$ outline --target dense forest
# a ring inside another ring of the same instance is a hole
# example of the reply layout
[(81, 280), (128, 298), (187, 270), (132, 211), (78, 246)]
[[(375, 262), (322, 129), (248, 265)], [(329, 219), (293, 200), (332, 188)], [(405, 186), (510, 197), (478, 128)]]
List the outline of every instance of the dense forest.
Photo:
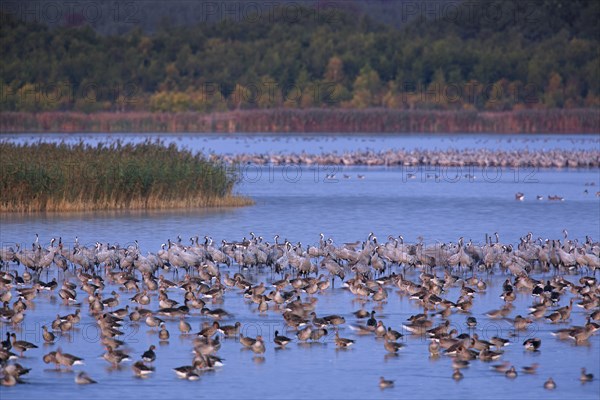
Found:
[(192, 26), (162, 23), (151, 33), (137, 26), (122, 34), (101, 34), (85, 21), (52, 27), (40, 21), (24, 21), (14, 14), (4, 12), (0, 17), (1, 61), (0, 82), (2, 93), (0, 111), (78, 111), (82, 112), (119, 111), (211, 112), (243, 109), (336, 107), (359, 109), (371, 108), (497, 111), (560, 108), (595, 108), (600, 106), (600, 1), (545, 0), (533, 2), (480, 0), (461, 3), (441, 2), (436, 12), (419, 15), (401, 26), (386, 23), (353, 9), (333, 9), (325, 12), (298, 6), (292, 16), (285, 8), (274, 9), (269, 19), (251, 17), (198, 23)]

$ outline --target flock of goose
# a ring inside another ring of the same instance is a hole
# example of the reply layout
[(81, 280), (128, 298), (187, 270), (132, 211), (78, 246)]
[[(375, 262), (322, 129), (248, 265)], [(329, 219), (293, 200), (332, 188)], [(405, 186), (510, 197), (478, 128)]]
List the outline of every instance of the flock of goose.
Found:
[[(195, 236), (185, 245), (180, 237), (162, 245), (160, 251), (143, 254), (137, 243), (127, 247), (106, 243), (84, 246), (76, 238), (73, 246), (66, 246), (60, 238), (43, 246), (37, 235), (31, 247), (6, 247), (0, 250), (0, 324), (7, 337), (0, 345), (0, 384), (11, 387), (26, 381), (28, 353), (59, 369), (71, 370), (85, 360), (56, 345), (58, 338), (78, 328), (83, 314), (92, 317), (99, 328), (104, 361), (114, 368), (130, 360), (133, 376), (151, 377), (156, 356), (154, 344), (141, 354), (131, 354), (123, 337), (123, 327), (128, 323), (145, 325), (160, 343), (168, 343), (170, 335), (165, 321), (175, 320), (180, 333), (189, 337), (193, 355), (188, 365), (172, 366), (176, 377), (196, 381), (205, 371), (223, 367), (224, 363), (217, 353), (222, 346), (240, 346), (261, 359), (268, 346), (284, 348), (292, 343), (330, 341), (340, 350), (349, 349), (372, 336), (392, 357), (408, 345), (402, 338), (406, 335), (417, 335), (430, 339), (423, 351), (426, 357), (452, 356), (451, 377), (457, 381), (464, 377), (462, 370), (474, 362), (492, 362), (506, 357), (506, 346), (534, 322), (558, 325), (551, 334), (561, 341), (570, 341), (576, 345), (587, 344), (600, 327), (600, 286), (595, 276), (600, 267), (600, 243), (587, 236), (584, 241), (570, 240), (566, 231), (561, 239), (535, 238), (530, 232), (514, 244), (501, 242), (498, 234), (486, 237), (482, 245), (460, 238), (455, 242), (427, 245), (423, 242), (405, 243), (402, 236), (388, 238), (383, 243), (372, 233), (364, 240), (339, 244), (321, 234), (318, 243), (307, 245), (274, 238), (272, 243), (250, 232), (250, 238), (217, 244), (207, 235), (202, 242)], [(244, 325), (225, 309), (224, 295), (228, 292), (237, 294), (259, 312), (280, 315), (287, 332), (276, 331), (272, 338), (247, 336)], [(32, 305), (48, 293), (56, 294), (72, 312), (57, 317), (41, 330), (43, 342), (35, 343), (17, 339), (27, 315), (36, 311)], [(377, 315), (385, 303), (396, 301), (389, 292), (409, 299), (422, 310), (396, 330)], [(357, 310), (325, 315), (319, 311), (319, 295), (330, 290), (347, 290), (363, 305)], [(477, 297), (489, 290), (484, 278), (490, 274), (503, 274), (499, 307), (482, 315), (472, 315), (471, 310)], [(481, 338), (477, 332), (478, 318), (509, 321), (512, 333), (504, 337)], [(519, 373), (509, 360), (490, 367), (510, 379), (537, 372), (537, 364), (523, 367)], [(513, 303), (518, 295), (530, 296), (532, 302), (528, 315), (517, 314)], [(583, 309), (587, 322), (582, 326), (570, 325), (573, 305)], [(525, 351), (540, 352), (543, 339), (535, 337), (521, 343)], [(450, 323), (450, 317), (465, 320), (469, 332), (459, 333)], [(75, 377), (76, 384), (93, 384), (97, 381), (81, 370)], [(251, 270), (269, 271), (266, 281), (249, 281)], [(584, 383), (596, 379), (583, 368), (578, 378)], [(383, 389), (393, 387), (395, 381), (381, 377), (378, 385)], [(553, 389), (560, 383), (549, 377), (543, 388)], [(202, 324), (198, 330), (192, 328), (191, 318), (201, 318)], [(54, 348), (47, 353), (41, 349), (43, 344)], [(453, 290), (458, 293), (458, 298), (449, 298)]]
[(418, 149), (407, 150), (405, 149), (380, 151), (364, 150), (342, 153), (335, 152), (318, 154), (313, 154), (304, 152), (286, 154), (244, 153), (236, 154), (214, 155), (213, 158), (230, 163), (252, 164), (263, 165), (269, 164), (276, 165), (331, 165), (348, 166), (355, 165), (378, 166), (425, 166), (458, 167), (470, 166), (481, 167), (523, 167), (556, 168), (595, 168), (600, 167), (600, 150), (574, 150), (564, 149), (542, 150), (494, 150), (479, 148), (481, 149), (452, 149), (440, 150)]

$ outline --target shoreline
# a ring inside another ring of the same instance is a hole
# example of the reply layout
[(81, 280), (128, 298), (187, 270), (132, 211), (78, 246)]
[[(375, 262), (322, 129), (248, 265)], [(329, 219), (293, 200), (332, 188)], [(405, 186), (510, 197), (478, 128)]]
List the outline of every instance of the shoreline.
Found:
[(294, 109), (278, 108), (270, 109), (238, 110), (213, 113), (185, 112), (179, 113), (159, 113), (142, 111), (85, 113), (79, 112), (0, 112), (0, 132), (7, 133), (163, 133), (319, 133), (339, 134), (376, 133), (452, 134), (457, 133), (533, 134), (537, 133), (552, 134), (600, 134), (600, 110), (591, 108), (581, 109), (568, 109), (520, 110), (497, 112), (460, 110), (456, 111), (406, 110), (377, 108), (361, 109), (344, 109), (324, 108)]
[(242, 195), (229, 195), (222, 198), (200, 198), (189, 200), (155, 200), (147, 204), (143, 201), (135, 201), (131, 204), (124, 206), (116, 206), (112, 203), (78, 202), (59, 201), (49, 204), (45, 204), (43, 209), (40, 204), (23, 204), (19, 205), (9, 204), (0, 204), (0, 215), (17, 215), (41, 213), (48, 213), (55, 214), (81, 212), (85, 213), (89, 212), (106, 211), (122, 212), (133, 211), (157, 211), (180, 210), (206, 209), (233, 208), (249, 206), (256, 204), (252, 198)]

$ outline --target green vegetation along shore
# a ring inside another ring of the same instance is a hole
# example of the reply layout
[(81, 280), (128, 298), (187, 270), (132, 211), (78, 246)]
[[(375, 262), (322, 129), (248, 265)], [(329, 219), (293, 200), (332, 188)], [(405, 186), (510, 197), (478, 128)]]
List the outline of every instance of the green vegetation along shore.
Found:
[(306, 133), (514, 133), (600, 133), (600, 111), (595, 109), (565, 109), (508, 111), (502, 112), (414, 110), (405, 110), (378, 108), (366, 109), (280, 109), (244, 110), (210, 113), (188, 112), (175, 113), (163, 112), (101, 112), (88, 114), (80, 112), (44, 112), (40, 113), (8, 112), (0, 113), (0, 131), (17, 133), (72, 132), (125, 133), (129, 132), (168, 133), (182, 132), (219, 133), (285, 133), (289, 132)]
[(232, 194), (236, 178), (222, 165), (206, 160), (202, 155), (194, 155), (188, 151), (178, 149), (173, 145), (166, 146), (159, 142), (149, 142), (133, 145), (118, 142), (93, 146), (80, 143), (76, 145), (40, 143), (18, 144), (0, 142), (0, 212), (72, 211), (122, 209), (162, 209), (192, 207), (242, 206), (252, 204), (250, 199)]
[(0, 75), (0, 111), (33, 112), (53, 111), (102, 112), (192, 112), (205, 113), (241, 110), (290, 108), (467, 110), (502, 111), (529, 109), (600, 108), (600, 2), (593, 0), (547, 0), (531, 2), (483, 0), (461, 2), (440, 2), (432, 15), (412, 19), (400, 27), (381, 22), (351, 9), (337, 8), (328, 11), (297, 7), (292, 18), (283, 6), (274, 10), (267, 20), (248, 17), (235, 20), (200, 21), (191, 26), (180, 26), (166, 22), (150, 33), (133, 24), (130, 30), (120, 34), (103, 35), (83, 18), (72, 18), (68, 24), (50, 27), (39, 21), (23, 21), (18, 14), (1, 13), (0, 38), (2, 51)]

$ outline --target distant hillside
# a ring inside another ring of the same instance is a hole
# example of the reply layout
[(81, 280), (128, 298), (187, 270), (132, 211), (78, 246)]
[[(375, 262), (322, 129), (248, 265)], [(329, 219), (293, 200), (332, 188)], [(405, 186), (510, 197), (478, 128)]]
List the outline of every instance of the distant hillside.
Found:
[[(479, 0), (458, 4), (454, 2), (281, 2), (279, 7), (256, 14), (242, 8), (245, 2), (108, 2), (114, 7), (97, 13), (114, 21), (93, 20), (92, 8), (50, 21), (35, 17), (36, 7), (42, 17), (51, 11), (40, 2), (31, 2), (33, 9), (1, 8), (0, 111), (127, 111), (206, 112), (242, 109), (338, 107), (360, 109), (375, 107), (402, 109), (475, 110), (496, 111), (549, 108), (587, 108), (600, 106), (600, 29), (600, 1), (547, 0), (535, 2)], [(227, 5), (234, 18), (225, 19), (208, 5)], [(124, 7), (129, 4), (140, 8), (135, 10)]]
[(82, 0), (62, 3), (51, 0), (22, 0), (5, 5), (1, 10), (27, 22), (39, 22), (52, 27), (89, 25), (102, 34), (123, 34), (135, 28), (139, 28), (148, 33), (156, 32), (160, 27), (169, 26), (189, 27), (204, 23), (213, 23), (227, 19), (237, 22), (244, 20), (260, 20), (268, 23), (274, 13), (283, 11), (289, 19), (294, 19), (301, 7), (313, 11), (314, 15), (325, 19), (329, 17), (332, 11), (343, 11), (357, 16), (365, 14), (376, 21), (398, 27), (413, 19), (434, 13), (443, 14), (447, 4), (456, 5), (457, 0), (292, 0), (260, 1), (228, 0), (176, 0), (166, 1), (160, 0), (108, 1)]

